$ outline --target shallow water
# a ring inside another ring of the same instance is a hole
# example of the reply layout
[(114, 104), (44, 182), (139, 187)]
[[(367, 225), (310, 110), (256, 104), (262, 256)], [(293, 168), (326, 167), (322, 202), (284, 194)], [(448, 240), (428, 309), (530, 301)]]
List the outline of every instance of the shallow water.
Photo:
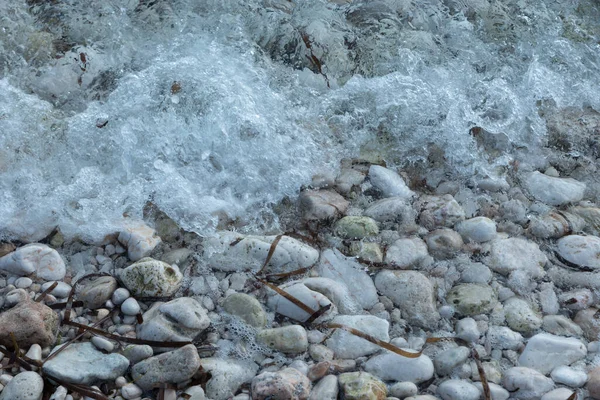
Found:
[[(224, 216), (245, 225), (250, 232), (277, 228), (277, 219), (270, 207), (286, 196), (294, 196), (314, 173), (334, 169), (342, 157), (378, 158), (402, 168), (426, 163), (433, 148), (442, 152), (443, 168), (438, 179), (494, 176), (516, 158), (535, 166), (543, 163), (546, 126), (539, 114), (540, 104), (600, 110), (600, 3), (596, 1), (488, 1), (484, 0), (335, 2), (271, 0), (193, 1), (53, 1), (0, 1), (0, 196), (2, 236), (37, 240), (58, 224), (65, 236), (96, 240), (117, 228), (125, 215), (138, 219), (146, 202), (154, 203), (186, 229), (202, 233), (213, 231)], [(479, 126), (491, 135), (492, 149), (485, 150), (469, 130)]]

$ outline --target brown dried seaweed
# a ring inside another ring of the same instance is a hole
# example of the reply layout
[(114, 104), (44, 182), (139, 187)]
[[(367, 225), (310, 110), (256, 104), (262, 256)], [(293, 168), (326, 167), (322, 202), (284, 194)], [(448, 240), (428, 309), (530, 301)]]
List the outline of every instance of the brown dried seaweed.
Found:
[(271, 244), (266, 258), (261, 268), (258, 272), (257, 275), (261, 275), (263, 271), (266, 267), (270, 261), (274, 253), (279, 242), (283, 236), (283, 235), (279, 234), (281, 235), (277, 235), (273, 242)]

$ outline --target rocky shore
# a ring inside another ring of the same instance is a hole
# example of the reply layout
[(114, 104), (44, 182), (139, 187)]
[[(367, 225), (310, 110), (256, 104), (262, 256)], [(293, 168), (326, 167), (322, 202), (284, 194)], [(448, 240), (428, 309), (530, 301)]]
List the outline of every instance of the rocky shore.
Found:
[(338, 399), (476, 400), (481, 398), (535, 400), (600, 399), (600, 322), (598, 310), (600, 281), (600, 211), (584, 182), (560, 175), (552, 166), (543, 172), (513, 169), (507, 179), (481, 180), (470, 187), (442, 179), (433, 189), (396, 170), (358, 160), (344, 160), (338, 172), (314, 177), (311, 185), (301, 191), (298, 198), (278, 204), (283, 232), (262, 236), (223, 230), (204, 238), (182, 230), (162, 212), (149, 209), (147, 222), (131, 222), (97, 246), (64, 239), (58, 230), (40, 243), (2, 243), (0, 247), (0, 358), (0, 400), (147, 399), (195, 400)]

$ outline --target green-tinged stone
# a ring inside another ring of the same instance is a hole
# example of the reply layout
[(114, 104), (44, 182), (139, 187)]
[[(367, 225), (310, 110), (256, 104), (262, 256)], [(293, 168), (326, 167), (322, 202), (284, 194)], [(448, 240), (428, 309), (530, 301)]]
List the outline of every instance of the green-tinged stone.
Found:
[(346, 216), (337, 222), (335, 229), (336, 234), (344, 238), (353, 239), (361, 239), (366, 237), (375, 236), (380, 232), (376, 221), (371, 218), (362, 216)]
[(233, 293), (226, 298), (223, 304), (223, 307), (228, 313), (238, 317), (248, 324), (254, 327), (261, 328), (267, 326), (267, 316), (260, 303), (257, 299), (249, 295), (241, 293)]
[(351, 372), (339, 375), (339, 384), (343, 393), (343, 398), (347, 400), (384, 400), (387, 396), (387, 386), (380, 380), (371, 374), (364, 372)]
[(458, 285), (452, 288), (448, 293), (446, 300), (451, 305), (462, 315), (469, 316), (488, 313), (493, 309), (497, 302), (497, 297), (495, 292), (490, 286), (479, 284), (466, 283)]

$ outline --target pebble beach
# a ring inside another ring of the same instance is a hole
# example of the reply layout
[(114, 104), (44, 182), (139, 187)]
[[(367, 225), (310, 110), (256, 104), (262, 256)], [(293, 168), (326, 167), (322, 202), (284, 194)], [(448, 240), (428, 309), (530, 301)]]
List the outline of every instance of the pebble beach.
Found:
[(411, 178), (401, 171), (357, 159), (343, 161), (337, 171), (316, 176), (296, 197), (278, 205), (286, 231), (264, 236), (225, 230), (204, 237), (182, 230), (160, 210), (149, 211), (147, 221), (126, 221), (123, 230), (105, 238), (101, 246), (65, 240), (58, 229), (39, 243), (2, 243), (0, 292), (1, 400), (143, 399), (214, 400), (354, 399), (461, 400), (493, 399), (556, 400), (600, 398), (600, 324), (598, 316), (600, 207), (586, 198), (587, 183), (561, 175), (553, 167), (540, 171), (513, 171), (504, 182), (483, 182), (472, 188), (446, 181), (434, 188), (409, 186)]

